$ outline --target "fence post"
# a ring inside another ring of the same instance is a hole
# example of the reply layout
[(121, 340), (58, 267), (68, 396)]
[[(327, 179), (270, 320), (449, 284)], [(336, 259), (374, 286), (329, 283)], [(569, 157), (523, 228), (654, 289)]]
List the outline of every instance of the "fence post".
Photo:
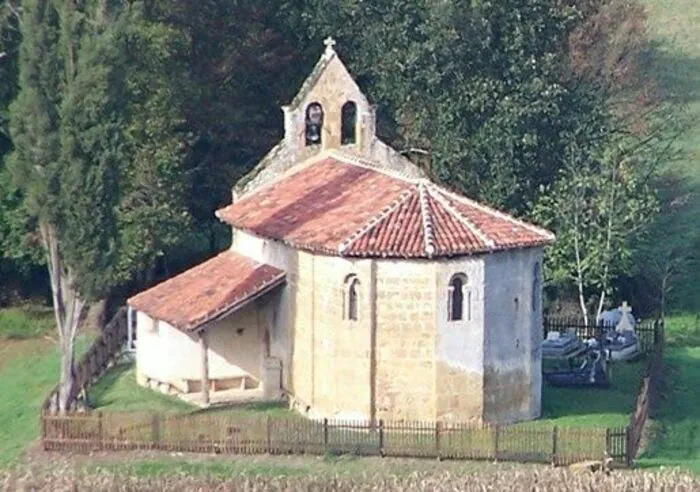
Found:
[(436, 458), (441, 461), (440, 442), (440, 438), (441, 422), (437, 421), (435, 425), (435, 446)]
[(104, 447), (104, 442), (103, 421), (103, 414), (100, 410), (97, 415), (98, 421), (98, 440), (99, 438), (98, 449), (103, 451)]
[(494, 437), (493, 435), (494, 445), (494, 460), (497, 461), (499, 460), (500, 432), (500, 427), (501, 426), (497, 425), (493, 427), (494, 431)]
[(632, 441), (633, 439), (630, 425), (625, 428), (626, 446), (626, 461), (628, 467), (632, 466), (633, 460), (634, 459), (633, 452), (633, 445)]
[(46, 417), (47, 411), (43, 407), (40, 413), (41, 435), (41, 441), (43, 449), (46, 451), (48, 450), (47, 441), (46, 443), (47, 433), (47, 426)]
[(328, 450), (329, 437), (328, 430), (328, 419), (324, 417), (323, 422), (323, 433), (324, 451), (327, 452)]
[(384, 423), (382, 419), (380, 419), (379, 422), (379, 454), (382, 458), (383, 457), (385, 456), (384, 447)]
[(151, 448), (158, 449), (160, 442), (160, 418), (159, 414), (153, 414), (151, 422)]
[(556, 466), (558, 463), (558, 428), (555, 424), (552, 431), (552, 466)]
[(271, 454), (272, 454), (272, 447), (271, 443), (272, 437), (272, 425), (271, 416), (268, 414), (266, 417), (266, 442), (267, 452)]

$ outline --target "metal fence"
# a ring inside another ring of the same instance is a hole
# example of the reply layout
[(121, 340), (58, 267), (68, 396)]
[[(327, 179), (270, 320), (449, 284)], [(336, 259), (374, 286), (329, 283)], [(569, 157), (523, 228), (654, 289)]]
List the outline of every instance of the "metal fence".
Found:
[[(548, 332), (553, 331), (566, 332), (574, 334), (583, 340), (591, 338), (600, 339), (605, 332), (615, 329), (615, 325), (600, 323), (586, 323), (582, 318), (574, 317), (545, 316), (543, 320), (543, 337), (546, 337)], [(661, 320), (645, 320), (637, 323), (634, 329), (639, 341), (640, 352), (647, 354), (652, 352), (662, 326)]]

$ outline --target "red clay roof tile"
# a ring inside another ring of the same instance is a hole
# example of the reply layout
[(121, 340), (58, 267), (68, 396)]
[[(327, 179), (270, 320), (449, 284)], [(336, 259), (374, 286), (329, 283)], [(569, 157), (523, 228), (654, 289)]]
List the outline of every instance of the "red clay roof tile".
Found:
[(453, 193), (425, 180), (410, 180), (383, 172), (361, 163), (331, 156), (301, 169), (217, 212), (220, 219), (237, 228), (249, 231), (259, 236), (280, 240), (295, 247), (331, 254), (347, 256), (423, 257), (463, 255), (506, 249), (545, 245), (555, 239), (551, 233)]
[(146, 313), (153, 318), (165, 321), (184, 331), (192, 331), (222, 314), (232, 312), (243, 307), (252, 300), (283, 282), (285, 278), (285, 272), (269, 265), (258, 263), (247, 257), (231, 251), (226, 251), (184, 272), (130, 298), (127, 303), (135, 309)]

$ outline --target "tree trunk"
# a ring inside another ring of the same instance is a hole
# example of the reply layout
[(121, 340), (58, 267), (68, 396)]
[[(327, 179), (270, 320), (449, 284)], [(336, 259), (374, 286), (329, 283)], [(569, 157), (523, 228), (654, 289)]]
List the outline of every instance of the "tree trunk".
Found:
[(74, 391), (75, 376), (74, 363), (74, 344), (61, 342), (61, 364), (60, 373), (59, 396), (58, 404), (59, 408), (59, 412), (64, 413), (70, 409), (70, 405), (72, 401), (72, 395)]
[(665, 319), (666, 294), (668, 286), (668, 281), (670, 276), (669, 272), (663, 275), (661, 286), (660, 306), (660, 310), (661, 320)]
[(605, 290), (601, 290), (601, 292), (597, 311), (596, 318), (597, 319), (599, 319), (601, 315), (604, 304), (604, 302), (606, 295)]
[(574, 246), (576, 262), (576, 270), (577, 276), (576, 280), (578, 291), (579, 302), (585, 325), (588, 326), (588, 315), (585, 302), (583, 283), (583, 268), (578, 238), (578, 215), (576, 215), (574, 219), (575, 228), (574, 235)]
[(59, 390), (58, 412), (63, 413), (69, 410), (73, 393), (73, 387), (75, 378), (74, 357), (74, 351), (75, 339), (84, 314), (85, 302), (75, 289), (72, 273), (62, 263), (59, 248), (59, 242), (55, 230), (51, 224), (43, 222), (39, 225), (42, 241), (46, 255), (51, 285), (54, 313), (59, 339), (59, 344), (61, 352), (61, 366)]

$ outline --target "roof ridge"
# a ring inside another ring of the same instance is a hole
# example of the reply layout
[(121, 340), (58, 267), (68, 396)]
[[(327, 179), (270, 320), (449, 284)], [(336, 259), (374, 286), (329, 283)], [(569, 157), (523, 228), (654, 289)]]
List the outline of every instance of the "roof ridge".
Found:
[(440, 196), (441, 189), (436, 186), (435, 192), (434, 193), (429, 190), (429, 194), (464, 226), (468, 229), (484, 243), (488, 248), (492, 248), (495, 246), (495, 242), (483, 231), (465, 217), (447, 201), (444, 197)]
[(355, 155), (350, 154), (334, 149), (329, 149), (327, 152), (327, 156), (335, 158), (347, 164), (353, 165), (384, 174), (390, 177), (404, 181), (411, 184), (418, 184), (419, 181), (425, 178), (413, 178), (392, 170), (387, 169), (380, 164), (368, 159)]
[(396, 210), (413, 195), (413, 188), (408, 188), (410, 189), (403, 190), (396, 199), (387, 205), (377, 214), (369, 219), (365, 225), (361, 227), (353, 233), (344, 241), (339, 245), (338, 250), (339, 254), (341, 255), (353, 245), (358, 240), (374, 228), (378, 224), (384, 220)]
[(434, 227), (432, 219), (429, 209), (426, 196), (426, 185), (424, 181), (419, 181), (418, 185), (419, 197), (419, 202), (421, 211), (421, 215), (423, 227), (425, 250), (429, 258), (436, 252), (435, 244)]
[(435, 186), (440, 192), (466, 204), (474, 207), (484, 212), (492, 214), (512, 223), (523, 227), (531, 231), (544, 236), (550, 239), (554, 240), (555, 236), (552, 232), (519, 219), (509, 214), (488, 206), (462, 195), (457, 194), (448, 190)]

